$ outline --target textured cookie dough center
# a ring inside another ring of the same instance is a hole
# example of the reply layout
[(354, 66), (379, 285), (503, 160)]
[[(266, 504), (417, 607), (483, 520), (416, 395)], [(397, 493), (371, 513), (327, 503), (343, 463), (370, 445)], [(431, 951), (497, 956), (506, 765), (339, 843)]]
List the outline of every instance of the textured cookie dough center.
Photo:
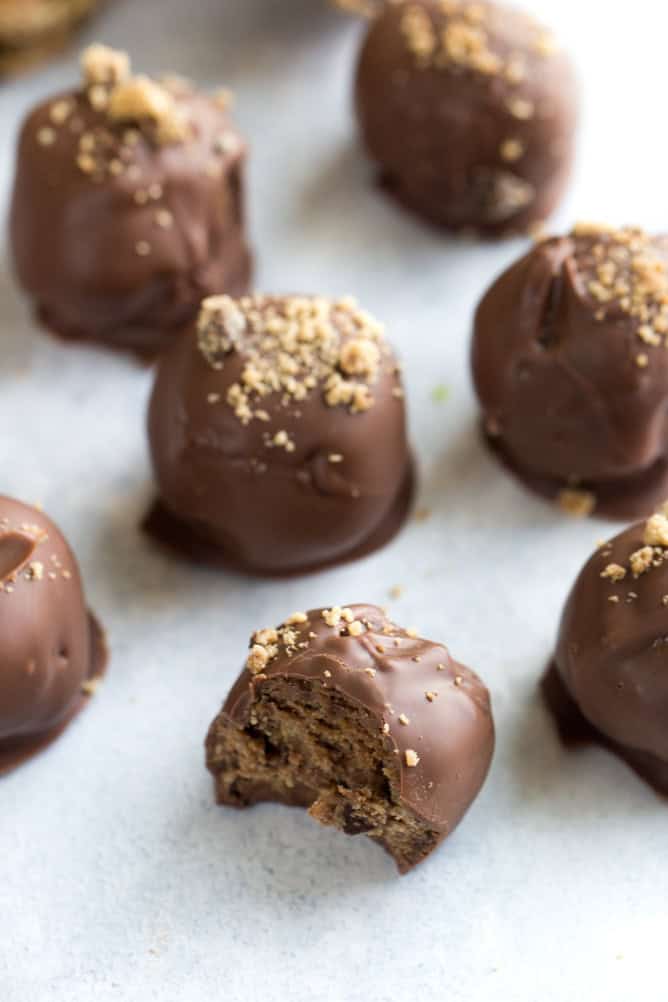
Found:
[(385, 847), (403, 873), (426, 855), (438, 842), (441, 836), (399, 803), (399, 766), (396, 753), (370, 714), (344, 695), (311, 680), (278, 677), (264, 682), (250, 708), (249, 723), (243, 730), (220, 721), (215, 726), (208, 765), (215, 773), (219, 801), (241, 807), (259, 800), (275, 800), (306, 807), (315, 819), (351, 835), (364, 833)]

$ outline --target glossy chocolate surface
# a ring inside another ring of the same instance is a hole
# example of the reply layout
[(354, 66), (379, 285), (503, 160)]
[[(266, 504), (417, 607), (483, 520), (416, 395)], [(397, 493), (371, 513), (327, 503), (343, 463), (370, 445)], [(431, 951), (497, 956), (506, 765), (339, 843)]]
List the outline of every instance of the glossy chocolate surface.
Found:
[[(347, 300), (334, 302), (317, 297), (258, 297), (238, 301), (214, 296), (197, 329), (180, 339), (159, 363), (149, 409), (149, 439), (160, 499), (147, 527), (197, 560), (225, 563), (260, 573), (285, 574), (313, 569), (357, 555), (382, 544), (401, 527), (411, 498), (412, 468), (406, 435), (403, 393), (396, 360), (377, 323)], [(264, 339), (270, 328), (278, 332), (269, 350)]]
[[(488, 691), (476, 674), (453, 659), (443, 645), (424, 640), (390, 622), (378, 607), (366, 605), (352, 605), (342, 610), (363, 628), (359, 636), (350, 635), (348, 622), (342, 618), (337, 622), (336, 610), (310, 610), (302, 623), (290, 626), (295, 638), (290, 649), (280, 643), (277, 655), (256, 672), (245, 667), (229, 694), (220, 715), (227, 721), (241, 729), (249, 724), (249, 710), (255, 696), (267, 682), (278, 677), (315, 680), (342, 693), (374, 717), (388, 747), (396, 751), (401, 802), (444, 837), (454, 829), (481, 788), (489, 769), (494, 747), (494, 728)], [(207, 744), (210, 767), (215, 754), (213, 726)]]
[(668, 353), (665, 348), (668, 319), (665, 303), (668, 286), (668, 246), (664, 238), (651, 238), (637, 229), (616, 230), (583, 224), (567, 236), (543, 240), (495, 281), (477, 309), (472, 355), (474, 381), (483, 412), (486, 433), (505, 462), (532, 487), (554, 497), (564, 488), (579, 487), (592, 493), (598, 513), (633, 518), (650, 512), (668, 490)]
[(56, 526), (40, 511), (10, 498), (0, 496), (0, 773), (8, 770), (41, 748), (56, 736), (93, 691), (94, 681), (103, 673), (106, 662), (106, 647), (102, 631), (87, 611), (79, 571), (75, 557)]
[(662, 538), (668, 546), (668, 520), (658, 515), (661, 537), (652, 528), (657, 519), (635, 524), (600, 547), (583, 567), (568, 598), (561, 621), (555, 658), (556, 667), (568, 693), (582, 714), (598, 731), (617, 744), (668, 763), (668, 568), (666, 545), (650, 545), (650, 541)]
[(408, 207), (436, 223), (457, 230), (473, 230), (490, 235), (524, 231), (532, 224), (545, 219), (558, 202), (568, 177), (573, 153), (577, 106), (576, 84), (570, 63), (547, 30), (526, 15), (495, 4), (454, 0), (446, 5), (423, 0), (384, 4), (371, 24), (360, 55), (356, 85), (356, 108), (363, 141), (390, 192)]
[[(201, 298), (216, 290), (240, 294), (247, 288), (252, 264), (244, 233), (243, 176), (246, 147), (230, 117), (227, 98), (207, 97), (179, 78), (166, 78), (160, 82), (130, 76), (117, 82), (85, 80), (81, 88), (50, 99), (31, 111), (21, 130), (10, 219), (11, 244), (17, 278), (30, 297), (43, 324), (62, 338), (97, 342), (152, 357), (195, 317)], [(160, 129), (159, 115), (169, 111), (183, 128), (167, 136)], [(125, 104), (114, 100), (115, 89), (124, 87)]]

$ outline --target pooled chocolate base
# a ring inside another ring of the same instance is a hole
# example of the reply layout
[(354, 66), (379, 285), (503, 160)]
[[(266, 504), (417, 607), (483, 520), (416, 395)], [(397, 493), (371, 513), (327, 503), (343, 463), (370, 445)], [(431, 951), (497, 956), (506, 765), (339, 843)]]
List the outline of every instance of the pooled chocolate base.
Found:
[(572, 748), (589, 744), (598, 744), (613, 752), (625, 761), (628, 766), (659, 794), (668, 796), (668, 763), (649, 753), (622, 745), (610, 739), (593, 726), (581, 712), (571, 697), (554, 663), (550, 663), (541, 681), (541, 692), (546, 705), (554, 719), (560, 739), (565, 747)]
[(379, 524), (363, 542), (348, 550), (344, 550), (329, 560), (278, 569), (249, 563), (232, 550), (216, 543), (206, 529), (180, 518), (168, 509), (160, 499), (156, 500), (147, 513), (141, 528), (163, 546), (197, 563), (214, 567), (222, 567), (250, 574), (259, 574), (266, 577), (284, 578), (306, 573), (314, 573), (329, 567), (359, 559), (383, 547), (398, 534), (407, 518), (413, 503), (415, 490), (415, 464), (411, 462), (399, 492), (391, 507)]
[(562, 490), (576, 489), (591, 493), (595, 499), (594, 515), (611, 520), (631, 521), (650, 515), (668, 496), (668, 457), (656, 461), (651, 467), (634, 476), (608, 480), (603, 482), (567, 482), (537, 474), (519, 464), (504, 447), (503, 440), (496, 436), (489, 435), (481, 424), (481, 434), (492, 453), (517, 480), (530, 491), (548, 500), (557, 501)]
[[(47, 732), (0, 742), (0, 776), (4, 775), (44, 750), (59, 737), (73, 719), (90, 701), (93, 694), (82, 689), (78, 698), (68, 710), (63, 720)], [(87, 681), (92, 682), (102, 678), (105, 674), (108, 661), (108, 650), (105, 632), (92, 612), (88, 613), (91, 649), (91, 661)]]

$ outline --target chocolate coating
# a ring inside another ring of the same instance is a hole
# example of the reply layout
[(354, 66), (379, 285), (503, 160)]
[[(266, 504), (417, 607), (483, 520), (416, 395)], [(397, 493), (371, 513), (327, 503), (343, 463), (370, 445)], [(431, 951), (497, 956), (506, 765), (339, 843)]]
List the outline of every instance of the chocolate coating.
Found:
[(582, 224), (568, 236), (542, 241), (495, 282), (482, 300), (476, 314), (472, 358), (474, 382), (483, 411), (486, 430), (499, 454), (529, 485), (554, 496), (564, 487), (576, 485), (595, 494), (598, 512), (624, 518), (647, 514), (668, 492), (668, 355), (664, 346), (668, 317), (663, 301), (668, 287), (668, 244), (664, 238), (651, 238), (636, 230), (611, 230)]
[[(149, 440), (161, 507), (149, 518), (148, 527), (200, 560), (225, 563), (269, 575), (304, 571), (352, 557), (381, 545), (401, 526), (411, 497), (412, 467), (406, 436), (404, 403), (396, 361), (377, 324), (347, 301), (334, 302), (314, 297), (257, 297), (238, 301), (219, 296), (221, 306), (203, 309), (199, 329), (180, 339), (159, 363), (149, 409)], [(370, 351), (370, 370), (363, 370)]]
[(531, 225), (546, 218), (559, 200), (569, 174), (573, 151), (577, 101), (574, 76), (568, 57), (555, 49), (551, 36), (530, 17), (495, 4), (454, 0), (446, 6), (429, 0), (405, 0), (381, 6), (378, 16), (371, 24), (360, 55), (356, 84), (356, 108), (364, 145), (380, 167), (385, 185), (402, 203), (433, 222), (455, 230), (473, 230), (490, 235), (524, 231)]
[(0, 503), (0, 773), (8, 770), (41, 748), (56, 736), (86, 700), (86, 690), (92, 692), (91, 681), (102, 674), (107, 659), (103, 633), (87, 612), (79, 570), (74, 555), (56, 526), (41, 512), (18, 501), (2, 496)]
[(560, 624), (555, 659), (556, 671), (568, 695), (579, 711), (607, 745), (617, 751), (654, 785), (668, 794), (668, 598), (668, 565), (665, 546), (652, 547), (647, 555), (652, 563), (640, 573), (633, 573), (634, 562), (649, 544), (646, 523), (637, 523), (604, 544), (585, 564), (568, 597)]
[(128, 112), (118, 119), (110, 117), (112, 85), (92, 84), (48, 100), (31, 111), (20, 134), (10, 221), (11, 244), (17, 278), (34, 303), (42, 324), (63, 338), (94, 342), (152, 357), (195, 317), (202, 297), (223, 289), (239, 295), (248, 287), (252, 262), (244, 235), (243, 176), (246, 147), (222, 103), (197, 91), (181, 80), (167, 79), (159, 87), (186, 125), (183, 137), (158, 142), (155, 121)]
[[(207, 737), (207, 765), (218, 781), (219, 802), (240, 806), (272, 798), (294, 806), (312, 807), (319, 791), (297, 785), (284, 795), (259, 786), (229, 785), (230, 774), (222, 775), (224, 754), (219, 744), (228, 727), (253, 734), (252, 707), (266, 689), (283, 680), (293, 691), (302, 679), (343, 696), (349, 706), (362, 710), (362, 726), (372, 729), (390, 756), (389, 778), (393, 802), (424, 823), (435, 837), (431, 849), (453, 831), (480, 790), (490, 766), (494, 745), (494, 728), (488, 690), (474, 672), (455, 661), (443, 645), (421, 639), (389, 622), (379, 607), (362, 604), (339, 610), (363, 628), (359, 635), (350, 635), (346, 619), (326, 621), (326, 616), (338, 610), (312, 610), (306, 613), (304, 622), (291, 625), (291, 646), (278, 639), (276, 655), (265, 664), (254, 664), (261, 633), (253, 636), (250, 660), (230, 692)], [(403, 860), (402, 871), (420, 860)], [(366, 785), (369, 777), (359, 776), (360, 787)], [(348, 834), (358, 834), (346, 827)]]

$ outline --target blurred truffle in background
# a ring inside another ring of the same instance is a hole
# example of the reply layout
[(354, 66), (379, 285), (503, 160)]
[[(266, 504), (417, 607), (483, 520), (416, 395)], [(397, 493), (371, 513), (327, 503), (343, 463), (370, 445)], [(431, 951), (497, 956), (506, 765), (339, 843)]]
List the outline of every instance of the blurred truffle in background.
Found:
[(76, 26), (96, 8), (100, 6), (100, 0), (0, 0), (0, 77), (24, 71), (53, 55), (66, 44)]
[(545, 220), (557, 205), (569, 177), (577, 116), (577, 90), (571, 62), (549, 31), (525, 13), (492, 3), (461, 0), (399, 0), (380, 5), (378, 16), (372, 19), (359, 58), (356, 85), (356, 108), (362, 140), (371, 158), (377, 163), (384, 186), (401, 204), (437, 224), (457, 231), (472, 230), (486, 236), (524, 232)]

